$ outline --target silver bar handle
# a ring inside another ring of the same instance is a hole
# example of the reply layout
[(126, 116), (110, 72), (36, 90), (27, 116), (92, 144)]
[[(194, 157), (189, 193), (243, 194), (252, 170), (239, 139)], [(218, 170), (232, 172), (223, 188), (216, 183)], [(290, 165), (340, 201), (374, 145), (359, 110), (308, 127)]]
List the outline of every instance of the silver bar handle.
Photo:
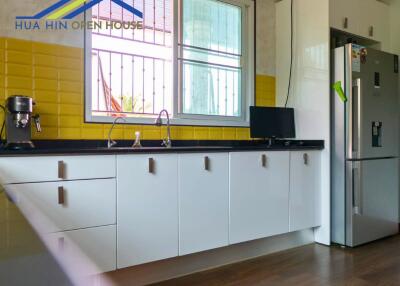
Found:
[(353, 190), (353, 205), (354, 213), (358, 215), (362, 215), (363, 213), (363, 204), (362, 199), (363, 201), (362, 181), (362, 175), (361, 164), (362, 163), (358, 162), (356, 164), (360, 165), (358, 166), (353, 168), (352, 172)]
[(58, 204), (60, 205), (64, 205), (65, 203), (65, 191), (63, 187), (61, 186), (59, 186), (58, 189)]
[(343, 27), (344, 29), (348, 29), (349, 20), (348, 17), (344, 17), (343, 20)]
[(60, 160), (62, 161), (58, 161), (58, 178), (61, 179), (65, 179), (65, 166), (64, 161)]
[(149, 158), (148, 161), (148, 172), (152, 174), (156, 173), (155, 172), (155, 160), (153, 158)]
[(356, 145), (357, 143), (358, 157), (361, 150), (361, 133), (362, 111), (361, 107), (362, 101), (361, 103), (362, 97), (362, 90), (361, 85), (362, 83), (360, 78), (359, 78), (356, 80), (357, 84), (357, 140)]
[(204, 168), (206, 171), (210, 171), (210, 158), (207, 156), (205, 156), (204, 159)]
[(261, 164), (263, 168), (266, 168), (267, 166), (267, 156), (266, 154), (262, 154), (261, 159)]
[(306, 153), (303, 154), (303, 159), (304, 165), (308, 165), (309, 163), (309, 155)]
[(356, 79), (353, 83), (353, 92), (351, 100), (351, 133), (350, 135), (351, 141), (352, 158), (359, 157), (361, 137), (361, 125), (360, 127), (361, 121), (361, 79)]

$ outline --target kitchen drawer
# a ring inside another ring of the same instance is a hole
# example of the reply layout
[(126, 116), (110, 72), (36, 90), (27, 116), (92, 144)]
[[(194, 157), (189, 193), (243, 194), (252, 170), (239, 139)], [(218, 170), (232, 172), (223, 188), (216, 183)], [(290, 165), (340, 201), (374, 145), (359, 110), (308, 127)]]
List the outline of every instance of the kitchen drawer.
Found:
[(63, 265), (62, 266), (66, 268), (77, 276), (85, 276), (116, 270), (116, 225), (111, 225), (109, 226), (97, 227), (56, 233), (50, 234), (45, 237), (50, 248), (57, 258), (61, 259)]
[(52, 223), (45, 223), (42, 227), (44, 232), (52, 232), (70, 230), (98, 226), (116, 224), (116, 179), (99, 179), (97, 180), (67, 181), (57, 182), (18, 184), (7, 185), (6, 188), (13, 198), (16, 204), (24, 207), (24, 209), (32, 210), (32, 216), (38, 211)]
[(88, 179), (105, 178), (111, 178), (116, 176), (115, 155), (108, 155), (106, 156), (55, 156), (33, 157), (6, 157), (0, 158), (0, 184), (40, 182), (53, 181)]

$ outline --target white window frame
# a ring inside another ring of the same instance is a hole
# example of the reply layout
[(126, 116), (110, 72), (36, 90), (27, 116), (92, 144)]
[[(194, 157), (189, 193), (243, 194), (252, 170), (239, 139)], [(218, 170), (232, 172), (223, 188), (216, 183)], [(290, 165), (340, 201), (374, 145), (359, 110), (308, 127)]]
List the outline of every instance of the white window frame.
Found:
[[(180, 20), (182, 19), (181, 0), (173, 0), (173, 40), (173, 112), (171, 112), (171, 125), (207, 126), (249, 127), (249, 107), (254, 104), (254, 80), (255, 76), (254, 71), (255, 58), (254, 51), (254, 43), (255, 45), (254, 33), (255, 29), (254, 24), (254, 2), (251, 0), (216, 0), (218, 1), (237, 6), (242, 7), (242, 50), (241, 65), (242, 69), (241, 74), (242, 78), (241, 86), (242, 90), (241, 115), (240, 117), (212, 115), (202, 115), (180, 114), (180, 102), (182, 98), (182, 86), (180, 83), (180, 71), (178, 62), (179, 46), (178, 44), (181, 26)], [(115, 118), (108, 116), (93, 116), (92, 113), (92, 44), (91, 40), (92, 36), (91, 31), (85, 29), (84, 43), (85, 63), (85, 76), (84, 80), (85, 84), (84, 107), (86, 123), (112, 123)], [(153, 125), (155, 116), (146, 118), (138, 117), (125, 117), (127, 124), (134, 124)], [(91, 19), (91, 11), (85, 12), (85, 19)], [(177, 15), (181, 15), (180, 19)]]

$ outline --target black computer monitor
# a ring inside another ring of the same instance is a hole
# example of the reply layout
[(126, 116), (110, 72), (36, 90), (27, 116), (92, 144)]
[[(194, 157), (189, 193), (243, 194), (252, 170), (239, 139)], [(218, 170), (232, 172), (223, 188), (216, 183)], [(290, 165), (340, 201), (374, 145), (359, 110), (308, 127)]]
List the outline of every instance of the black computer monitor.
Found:
[(296, 137), (295, 131), (294, 110), (293, 108), (260, 107), (256, 107), (252, 106), (250, 109), (250, 130), (252, 138), (278, 138), (287, 139)]

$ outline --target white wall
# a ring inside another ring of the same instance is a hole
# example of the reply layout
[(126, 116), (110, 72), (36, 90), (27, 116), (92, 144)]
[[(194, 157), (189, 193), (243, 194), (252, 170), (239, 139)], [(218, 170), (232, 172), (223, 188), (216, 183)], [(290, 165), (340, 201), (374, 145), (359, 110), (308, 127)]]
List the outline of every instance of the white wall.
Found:
[(400, 0), (393, 0), (391, 4), (390, 9), (390, 13), (391, 13), (390, 17), (391, 25), (391, 46), (392, 52), (400, 55)]
[(276, 21), (275, 12), (275, 0), (256, 0), (256, 73), (271, 76), (275, 76), (275, 57), (276, 59), (275, 50), (276, 47), (275, 42), (276, 42), (275, 35), (275, 25)]
[[(1, 0), (2, 7), (0, 10), (0, 37), (7, 37), (30, 40), (64, 45), (76, 47), (83, 47), (83, 39), (84, 41), (83, 31), (79, 30), (57, 31), (43, 31), (15, 30), (15, 16), (30, 16), (34, 15), (53, 4), (57, 1), (53, 0)], [(83, 20), (83, 16), (80, 16), (75, 19), (79, 21)]]
[[(325, 139), (325, 148), (322, 155), (321, 210), (322, 226), (315, 233), (315, 238), (318, 243), (330, 244), (330, 39), (329, 16), (329, 0), (294, 0), (294, 48), (292, 84), (288, 107), (295, 107), (296, 130), (298, 139)], [(276, 28), (277, 45), (276, 50), (277, 106), (285, 106), (288, 83), (290, 60), (290, 0), (283, 0), (276, 4), (276, 15), (277, 19)]]

